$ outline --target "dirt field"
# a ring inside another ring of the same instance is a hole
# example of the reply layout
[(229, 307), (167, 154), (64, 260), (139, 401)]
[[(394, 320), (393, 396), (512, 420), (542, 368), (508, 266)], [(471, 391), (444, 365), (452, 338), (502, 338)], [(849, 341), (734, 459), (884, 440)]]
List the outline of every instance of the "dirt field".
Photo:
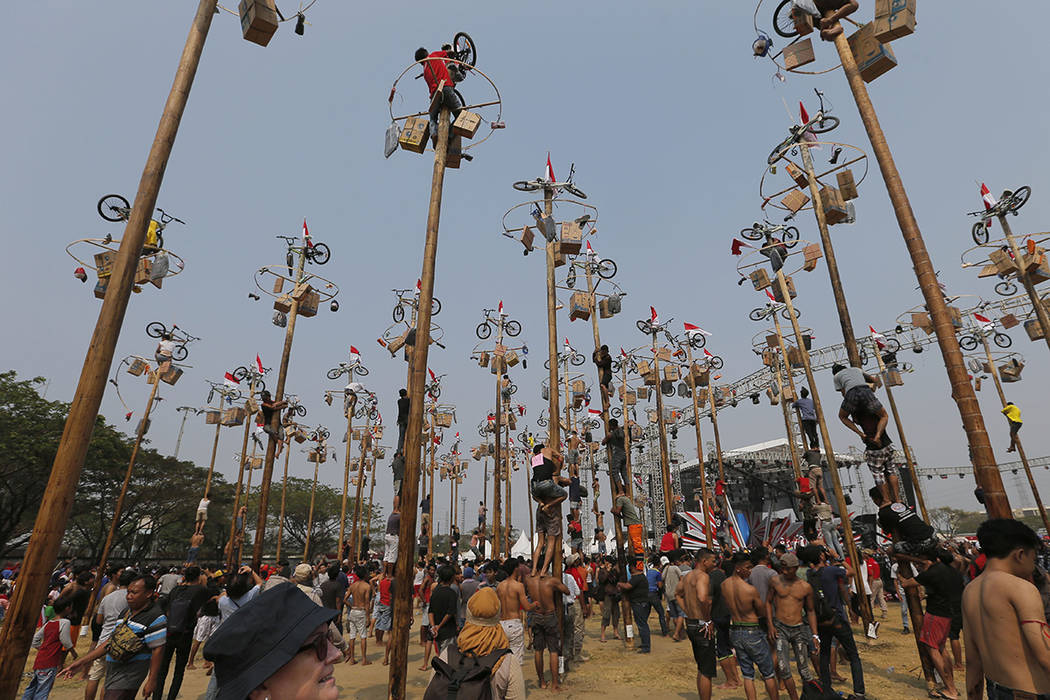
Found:
[[(657, 698), (698, 698), (695, 683), (696, 669), (688, 642), (676, 643), (657, 635), (652, 639), (653, 653), (647, 658), (628, 651), (616, 639), (602, 645), (598, 639), (600, 619), (587, 619), (584, 651), (593, 658), (577, 671), (569, 673), (559, 697), (604, 700), (633, 700), (647, 694)], [(899, 607), (891, 604), (890, 613), (883, 623), (878, 640), (866, 646), (860, 633), (856, 633), (864, 667), (867, 697), (878, 700), (901, 700), (927, 697), (912, 636), (901, 634)], [(359, 698), (363, 700), (384, 700), (387, 696), (387, 668), (381, 665), (382, 649), (377, 653), (374, 641), (368, 646), (373, 665), (340, 665), (335, 672), (342, 698)], [(415, 634), (409, 653), (408, 697), (422, 698), (429, 674), (417, 670), (422, 660), (422, 649)], [(199, 669), (188, 671), (179, 697), (188, 700), (202, 699), (209, 678)], [(72, 700), (83, 697), (83, 682), (59, 680), (50, 696), (58, 700)], [(544, 697), (554, 695), (548, 691), (538, 690), (534, 667), (528, 652), (524, 670), (529, 696)], [(742, 690), (727, 691), (715, 689), (714, 697), (720, 700), (746, 700)], [(836, 689), (848, 694), (851, 690), (848, 665), (840, 664), (839, 673), (847, 678), (846, 682), (836, 684)], [(963, 672), (956, 673), (956, 685), (963, 686)], [(659, 629), (653, 615), (649, 623)], [(758, 697), (765, 698), (761, 688)], [(418, 630), (418, 618), (413, 630)]]

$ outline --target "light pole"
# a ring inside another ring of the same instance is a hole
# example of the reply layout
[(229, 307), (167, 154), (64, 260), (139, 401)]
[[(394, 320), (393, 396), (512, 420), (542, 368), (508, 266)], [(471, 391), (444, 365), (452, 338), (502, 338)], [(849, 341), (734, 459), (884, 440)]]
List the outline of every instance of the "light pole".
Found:
[(187, 417), (191, 411), (196, 415), (200, 412), (196, 407), (186, 406), (181, 406), (175, 409), (176, 411), (182, 414), (182, 417), (173, 456), (173, 459), (177, 460), (181, 445), (182, 438)]

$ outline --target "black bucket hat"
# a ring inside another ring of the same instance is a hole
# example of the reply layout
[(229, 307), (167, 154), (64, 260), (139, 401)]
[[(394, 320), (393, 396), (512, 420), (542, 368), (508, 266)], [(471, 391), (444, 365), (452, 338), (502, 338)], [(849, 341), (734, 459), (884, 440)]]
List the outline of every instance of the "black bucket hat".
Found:
[(204, 657), (215, 664), (214, 670), (219, 689), (216, 700), (242, 700), (295, 656), (309, 636), (321, 625), (330, 621), (339, 613), (335, 610), (319, 606), (312, 601), (293, 583), (284, 583), (261, 593), (223, 622), (206, 643), (203, 652)]

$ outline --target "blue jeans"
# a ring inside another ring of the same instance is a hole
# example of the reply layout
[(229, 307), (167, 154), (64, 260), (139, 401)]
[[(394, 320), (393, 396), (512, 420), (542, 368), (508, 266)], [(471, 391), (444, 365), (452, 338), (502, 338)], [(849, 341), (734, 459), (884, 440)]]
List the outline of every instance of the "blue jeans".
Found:
[(737, 660), (744, 679), (755, 680), (755, 665), (764, 679), (774, 678), (774, 666), (772, 656), (766, 634), (759, 626), (744, 628), (731, 627), (730, 636), (737, 655)]
[(631, 605), (634, 622), (638, 629), (640, 640), (640, 646), (639, 651), (647, 652), (651, 650), (650, 627), (649, 629), (648, 620), (650, 609), (650, 603), (646, 601), (644, 602), (632, 602)]
[(906, 596), (902, 590), (900, 596), (903, 628), (907, 632), (910, 628), (910, 621), (908, 605)]
[(34, 670), (32, 679), (22, 695), (22, 700), (45, 700), (48, 698), (56, 677), (59, 667), (51, 667), (53, 668)]
[(667, 626), (665, 612), (661, 595), (658, 591), (649, 591), (649, 603), (651, 607), (657, 611), (662, 636), (666, 636), (667, 632)]
[(436, 140), (438, 131), (438, 117), (442, 106), (448, 107), (451, 113), (451, 118), (454, 120), (462, 112), (463, 105), (454, 90), (454, 86), (447, 85), (442, 88), (442, 93), (440, 98), (433, 100), (433, 105), (429, 112), (430, 130), (430, 135), (432, 139)]
[(831, 688), (830, 667), (830, 661), (832, 650), (832, 641), (837, 640), (841, 648), (846, 654), (850, 664), (854, 695), (864, 695), (865, 691), (862, 666), (850, 626), (844, 619), (836, 615), (835, 620), (830, 624), (818, 626), (818, 631), (820, 646), (820, 667), (819, 671), (821, 683), (827, 688)]

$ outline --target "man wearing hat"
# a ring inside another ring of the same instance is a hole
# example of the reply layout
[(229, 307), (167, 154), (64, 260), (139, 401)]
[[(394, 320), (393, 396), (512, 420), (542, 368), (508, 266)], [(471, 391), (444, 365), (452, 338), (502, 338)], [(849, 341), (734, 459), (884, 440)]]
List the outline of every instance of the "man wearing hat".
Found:
[(769, 579), (769, 584), (766, 611), (770, 640), (776, 646), (776, 676), (783, 681), (789, 693), (794, 697), (795, 691), (790, 665), (792, 652), (795, 657), (798, 670), (804, 684), (814, 681), (815, 677), (809, 663), (810, 647), (818, 648), (819, 641), (812, 586), (797, 577), (797, 570), (800, 564), (798, 557), (793, 553), (787, 553), (780, 559), (779, 574)]

